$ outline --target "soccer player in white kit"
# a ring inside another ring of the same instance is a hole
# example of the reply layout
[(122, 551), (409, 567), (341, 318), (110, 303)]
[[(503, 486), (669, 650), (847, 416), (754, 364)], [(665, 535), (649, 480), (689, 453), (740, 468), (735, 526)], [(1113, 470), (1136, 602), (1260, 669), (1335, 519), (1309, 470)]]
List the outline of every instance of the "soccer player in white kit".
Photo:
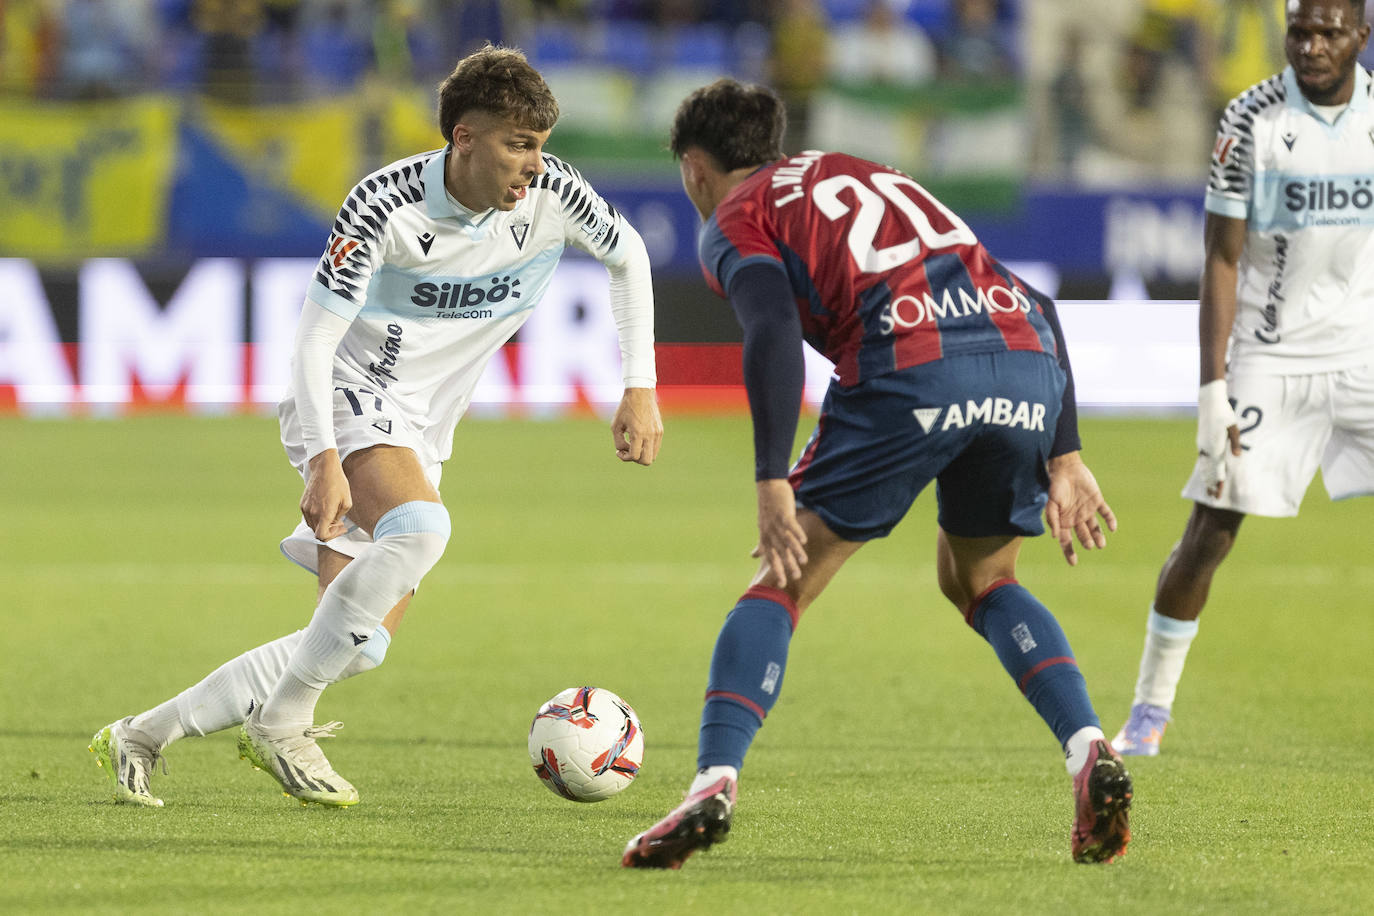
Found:
[(1185, 662), (1215, 572), (1233, 545), (1245, 514), (1293, 517), (1319, 466), (1332, 500), (1374, 493), (1374, 95), (1370, 73), (1356, 62), (1368, 39), (1364, 0), (1289, 0), (1286, 39), (1287, 68), (1232, 100), (1220, 123), (1206, 196), (1205, 261), (1200, 297), (1201, 384), (1198, 413), (1198, 462), (1182, 494), (1196, 503), (1185, 530), (1159, 575), (1130, 717), (1112, 743), (1121, 754), (1157, 755)]
[(317, 745), (340, 724), (314, 725), (315, 704), (326, 685), (379, 665), (415, 588), (444, 551), (451, 524), (438, 492), (441, 465), (451, 455), (452, 437), (486, 363), (528, 318), (548, 285), (563, 249), (570, 243), (603, 261), (610, 275), (611, 305), (619, 334), (625, 391), (611, 423), (616, 455), (623, 461), (651, 465), (661, 444), (662, 426), (654, 391), (653, 304), (647, 250), (637, 233), (573, 168), (542, 151), (559, 111), (544, 80), (517, 50), (487, 47), (462, 60), (439, 88), (439, 121), (447, 146), (392, 163), (361, 181), (344, 202), (306, 297), (296, 338), (290, 388), (279, 408), (283, 446), (305, 481), (301, 526), (281, 544), (285, 555), (319, 575), (319, 602), (308, 627), (232, 659), (197, 684), (145, 713), (120, 720), (96, 732), (90, 748), (114, 780), (116, 801), (160, 807), (150, 788), (151, 772), (167, 743), (241, 724), (239, 753), (302, 801), (346, 807), (359, 801), (357, 790), (334, 770)]

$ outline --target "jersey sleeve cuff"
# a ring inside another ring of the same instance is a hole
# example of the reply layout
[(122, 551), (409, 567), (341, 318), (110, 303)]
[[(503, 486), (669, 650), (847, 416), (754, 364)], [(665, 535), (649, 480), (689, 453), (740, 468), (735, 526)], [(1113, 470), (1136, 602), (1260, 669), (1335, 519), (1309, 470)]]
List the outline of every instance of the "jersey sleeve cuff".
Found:
[(1246, 200), (1234, 197), (1209, 189), (1205, 194), (1204, 206), (1206, 211), (1218, 215), (1231, 218), (1245, 220), (1248, 215), (1248, 204)]
[(656, 388), (656, 379), (652, 377), (626, 377), (623, 381), (623, 387), (627, 389), (632, 388), (641, 388), (652, 389)]
[(337, 442), (334, 436), (330, 435), (317, 441), (311, 442), (305, 444), (305, 463), (307, 466), (313, 458), (325, 451), (332, 449), (337, 449)]
[(362, 306), (347, 299), (327, 287), (318, 280), (312, 280), (307, 292), (307, 296), (323, 308), (339, 317), (351, 322), (356, 319), (361, 310)]

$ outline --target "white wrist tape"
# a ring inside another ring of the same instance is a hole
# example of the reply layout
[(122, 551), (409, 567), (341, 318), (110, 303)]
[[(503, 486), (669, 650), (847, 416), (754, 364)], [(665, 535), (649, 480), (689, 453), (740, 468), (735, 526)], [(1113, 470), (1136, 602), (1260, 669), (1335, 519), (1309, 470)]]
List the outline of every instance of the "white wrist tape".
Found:
[(1229, 441), (1227, 429), (1238, 423), (1234, 411), (1230, 404), (1225, 379), (1218, 379), (1202, 385), (1199, 390), (1197, 444), (1199, 451), (1218, 461), (1226, 453)]

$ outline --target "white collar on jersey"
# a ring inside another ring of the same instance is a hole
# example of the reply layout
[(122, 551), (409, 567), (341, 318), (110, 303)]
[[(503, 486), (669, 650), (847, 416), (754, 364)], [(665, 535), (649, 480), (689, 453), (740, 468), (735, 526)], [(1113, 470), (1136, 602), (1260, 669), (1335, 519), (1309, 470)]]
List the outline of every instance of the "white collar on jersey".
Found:
[(483, 223), (493, 212), (493, 207), (483, 211), (474, 211), (464, 206), (449, 194), (445, 182), (445, 165), (451, 149), (450, 143), (437, 155), (433, 156), (424, 166), (421, 173), (427, 214), (431, 219), (450, 218), (466, 225), (477, 226)]
[[(1287, 93), (1287, 105), (1308, 112), (1319, 120), (1326, 121), (1300, 91), (1293, 68), (1289, 65), (1281, 74)], [(1353, 92), (1347, 110), (1358, 112), (1368, 110), (1370, 106), (1370, 75), (1363, 65), (1355, 66), (1355, 80)]]

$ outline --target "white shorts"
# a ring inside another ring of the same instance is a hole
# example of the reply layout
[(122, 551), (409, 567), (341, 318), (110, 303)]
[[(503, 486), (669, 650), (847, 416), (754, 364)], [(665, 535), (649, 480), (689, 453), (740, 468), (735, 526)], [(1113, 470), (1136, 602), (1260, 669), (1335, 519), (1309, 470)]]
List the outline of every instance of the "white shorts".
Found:
[(1228, 465), (1228, 479), (1220, 500), (1207, 496), (1201, 459), (1183, 491), (1183, 497), (1213, 507), (1269, 517), (1294, 517), (1319, 466), (1328, 495), (1335, 500), (1374, 493), (1374, 363), (1359, 368), (1307, 375), (1271, 375), (1241, 371), (1227, 378), (1239, 425), (1244, 453)]
[[(379, 444), (410, 448), (420, 461), (429, 482), (438, 490), (441, 474), (441, 463), (407, 418), (383, 392), (377, 393), (371, 387), (347, 384), (336, 378), (333, 405), (333, 423), (340, 460), (353, 453)], [(314, 574), (318, 574), (318, 546), (322, 545), (350, 557), (356, 557), (363, 548), (373, 542), (370, 535), (345, 517), (350, 529), (346, 534), (325, 542), (318, 540), (303, 519), (289, 536), (281, 541), (280, 550), (289, 559)], [(278, 413), (282, 444), (291, 463), (304, 479), (307, 467), (306, 452), (294, 398), (288, 398), (279, 403)]]

